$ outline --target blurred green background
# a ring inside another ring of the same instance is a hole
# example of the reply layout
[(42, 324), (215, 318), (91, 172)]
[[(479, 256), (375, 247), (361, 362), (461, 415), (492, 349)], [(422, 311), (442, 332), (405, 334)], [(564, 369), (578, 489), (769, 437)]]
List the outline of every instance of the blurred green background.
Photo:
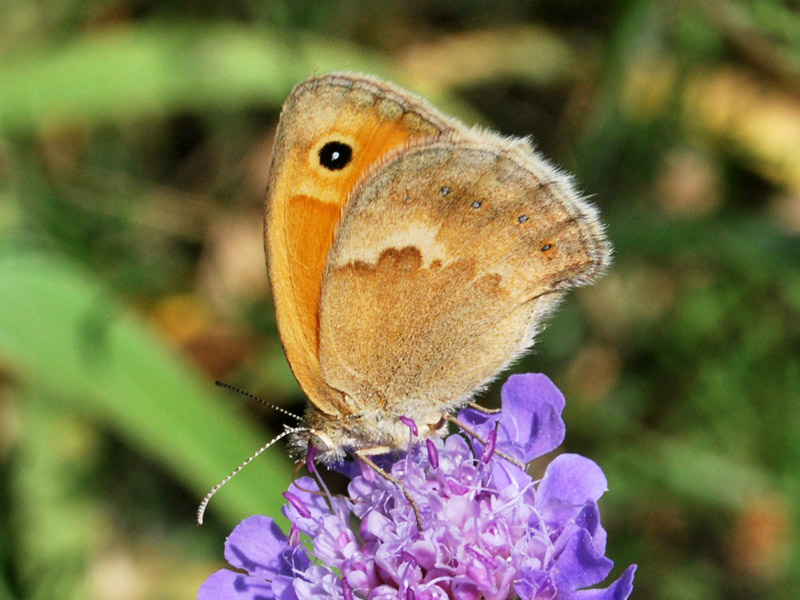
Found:
[[(426, 95), (444, 110), (511, 135), (533, 135), (542, 151), (571, 172), (601, 208), (616, 250), (615, 265), (598, 285), (572, 294), (516, 371), (546, 372), (567, 395), (567, 440), (560, 450), (581, 452), (601, 464), (611, 483), (601, 506), (616, 574), (631, 561), (639, 564), (634, 599), (797, 599), (800, 595), (800, 134), (800, 4), (787, 0), (720, 1), (472, 0), (382, 2), (327, 0), (138, 1), (1, 0), (0, 19), (0, 597), (118, 600), (193, 598), (202, 579), (222, 565), (222, 541), (235, 523), (254, 513), (276, 514), (293, 468), (280, 447), (265, 453), (214, 498), (204, 528), (195, 526), (194, 510), (208, 489), (280, 429), (285, 419), (244, 398), (212, 387), (218, 377), (300, 412), (305, 399), (289, 373), (277, 336), (263, 262), (261, 210), (274, 129), (281, 104), (295, 83), (313, 73), (345, 68), (385, 76)], [(497, 401), (497, 386), (484, 403)]]

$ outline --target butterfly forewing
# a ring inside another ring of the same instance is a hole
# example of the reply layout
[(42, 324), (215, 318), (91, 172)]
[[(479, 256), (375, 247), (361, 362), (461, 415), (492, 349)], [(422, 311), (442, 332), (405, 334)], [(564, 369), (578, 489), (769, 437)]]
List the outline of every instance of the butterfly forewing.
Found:
[(448, 129), (450, 121), (429, 107), (423, 100), (401, 93), (391, 84), (367, 77), (342, 74), (330, 74), (308, 80), (298, 85), (284, 107), (277, 132), (268, 188), (265, 221), (265, 247), (281, 339), (293, 372), (312, 402), (323, 412), (334, 415), (346, 410), (339, 392), (331, 388), (321, 377), (318, 355), (318, 309), (323, 273), (342, 207), (356, 182), (388, 152), (403, 146), (414, 137), (437, 135)]

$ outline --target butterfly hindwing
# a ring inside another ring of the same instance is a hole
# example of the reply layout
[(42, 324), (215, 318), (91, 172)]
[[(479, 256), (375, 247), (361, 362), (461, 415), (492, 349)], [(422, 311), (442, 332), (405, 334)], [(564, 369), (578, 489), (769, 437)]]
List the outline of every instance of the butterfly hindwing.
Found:
[(392, 154), (357, 186), (344, 210), (327, 262), (320, 299), (320, 359), (324, 381), (345, 393), (352, 414), (379, 407), (389, 419), (404, 415), (425, 420), (439, 415), (469, 398), (530, 345), (541, 321), (568, 288), (589, 282), (604, 268), (610, 253), (593, 208), (579, 199), (568, 178), (547, 165), (526, 143), (472, 130), (465, 134), (424, 141)]

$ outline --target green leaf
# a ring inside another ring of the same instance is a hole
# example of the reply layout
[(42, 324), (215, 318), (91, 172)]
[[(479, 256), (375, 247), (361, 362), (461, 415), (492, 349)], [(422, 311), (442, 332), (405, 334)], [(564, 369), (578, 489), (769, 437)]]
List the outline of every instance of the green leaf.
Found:
[[(132, 310), (124, 311), (102, 286), (70, 263), (52, 256), (5, 253), (0, 255), (0, 355), (16, 372), (21, 384), (46, 391), (53, 402), (63, 402), (66, 408), (116, 430), (121, 436), (168, 467), (201, 495), (266, 441), (256, 427), (241, 416), (203, 377), (153, 333)], [(280, 447), (256, 460), (215, 498), (212, 507), (232, 523), (258, 511), (278, 518), (282, 492), (291, 480), (291, 464)], [(187, 520), (193, 520), (195, 506), (187, 506)]]
[(181, 109), (212, 110), (240, 107), (245, 104), (280, 106), (294, 84), (315, 72), (342, 69), (388, 74), (383, 60), (351, 45), (305, 34), (285, 35), (266, 27), (251, 27), (228, 24), (197, 24), (178, 26), (158, 23), (119, 31), (115, 29), (78, 37), (44, 50), (29, 48), (5, 55), (0, 63), (0, 133), (26, 131), (58, 122), (81, 120), (92, 122), (130, 118), (142, 114), (167, 113)]

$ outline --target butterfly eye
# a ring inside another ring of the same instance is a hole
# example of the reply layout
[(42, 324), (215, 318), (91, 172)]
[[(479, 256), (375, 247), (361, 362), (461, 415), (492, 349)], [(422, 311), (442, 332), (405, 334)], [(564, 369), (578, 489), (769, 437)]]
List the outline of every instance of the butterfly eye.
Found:
[(352, 160), (352, 148), (347, 144), (335, 141), (332, 141), (325, 144), (318, 152), (320, 165), (331, 171), (341, 170)]
[(324, 453), (329, 451), (331, 447), (326, 441), (323, 436), (317, 435), (316, 433), (312, 433), (309, 440), (311, 446), (317, 449), (318, 453)]

